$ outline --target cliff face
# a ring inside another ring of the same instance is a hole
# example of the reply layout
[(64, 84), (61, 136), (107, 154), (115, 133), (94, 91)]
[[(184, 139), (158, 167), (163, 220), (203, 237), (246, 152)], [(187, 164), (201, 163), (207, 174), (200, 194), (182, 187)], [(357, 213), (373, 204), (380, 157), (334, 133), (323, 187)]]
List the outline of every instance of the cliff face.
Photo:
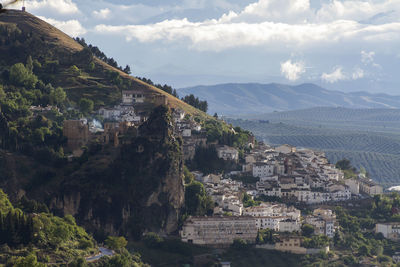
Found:
[(94, 231), (103, 230), (108, 233), (117, 234), (126, 234), (138, 237), (145, 231), (154, 231), (163, 234), (169, 234), (177, 230), (177, 225), (179, 217), (179, 212), (184, 202), (184, 189), (182, 176), (183, 160), (181, 150), (181, 141), (174, 136), (169, 110), (165, 107), (160, 107), (154, 110), (153, 114), (149, 119), (139, 130), (139, 137), (132, 139), (130, 144), (122, 146), (116, 153), (117, 157), (105, 159), (97, 156), (93, 161), (89, 160), (82, 169), (73, 174), (70, 181), (65, 181), (62, 201), (63, 205), (59, 205), (59, 210), (63, 212), (75, 213), (78, 219)]
[[(89, 152), (88, 159), (84, 162), (66, 164), (48, 181), (44, 184), (28, 187), (23, 184), (32, 184), (27, 181), (21, 181), (20, 185), (24, 188), (28, 196), (45, 202), (53, 212), (59, 215), (71, 214), (75, 216), (78, 222), (84, 225), (87, 229), (96, 233), (100, 236), (112, 234), (117, 235), (121, 234), (137, 238), (145, 231), (153, 231), (162, 234), (169, 234), (177, 230), (179, 213), (184, 202), (183, 167), (183, 159), (181, 151), (182, 142), (180, 138), (175, 138), (168, 108), (162, 106), (155, 109), (149, 119), (139, 130), (139, 136), (128, 140), (130, 144), (124, 145), (119, 148), (102, 148), (94, 152)], [(10, 188), (4, 183), (5, 190), (16, 190), (15, 183)]]

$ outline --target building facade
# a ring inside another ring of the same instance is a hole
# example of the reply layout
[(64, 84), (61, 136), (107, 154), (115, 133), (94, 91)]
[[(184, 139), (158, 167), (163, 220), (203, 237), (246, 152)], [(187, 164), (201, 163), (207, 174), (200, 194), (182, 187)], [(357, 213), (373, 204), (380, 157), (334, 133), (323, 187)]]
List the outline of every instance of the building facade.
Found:
[(181, 240), (185, 242), (201, 245), (220, 246), (228, 246), (233, 243), (234, 240), (239, 238), (248, 242), (249, 243), (254, 243), (258, 232), (254, 218), (242, 216), (241, 217), (227, 216), (215, 216), (211, 217), (191, 217), (186, 220), (180, 232)]

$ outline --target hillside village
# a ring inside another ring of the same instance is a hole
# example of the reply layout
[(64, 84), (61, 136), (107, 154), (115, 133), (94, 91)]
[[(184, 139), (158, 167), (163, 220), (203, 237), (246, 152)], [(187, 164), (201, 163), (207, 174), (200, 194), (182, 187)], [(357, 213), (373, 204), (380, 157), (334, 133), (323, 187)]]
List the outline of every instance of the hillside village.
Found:
[[(225, 173), (210, 173), (205, 175), (199, 171), (192, 171), (196, 181), (202, 182), (207, 194), (215, 204), (212, 216), (191, 216), (184, 223), (180, 232), (181, 241), (201, 245), (223, 247), (231, 245), (238, 239), (254, 244), (262, 231), (272, 231), (279, 234), (269, 243), (258, 245), (262, 248), (305, 254), (311, 254), (329, 250), (327, 246), (316, 248), (304, 248), (302, 232), (305, 225), (311, 226), (315, 235), (323, 235), (329, 238), (333, 238), (338, 225), (335, 213), (331, 209), (319, 208), (318, 204), (332, 204), (336, 202), (343, 202), (383, 193), (383, 188), (372, 181), (361, 176), (356, 179), (345, 179), (343, 171), (329, 163), (324, 153), (308, 149), (298, 149), (294, 146), (284, 145), (275, 147), (249, 140), (247, 152), (240, 158), (238, 148), (215, 144), (217, 157), (236, 166), (236, 170)], [(139, 135), (138, 129), (141, 124), (146, 121), (151, 111), (155, 106), (167, 104), (167, 98), (136, 90), (122, 91), (121, 103), (111, 108), (100, 108), (92, 122), (85, 119), (65, 121), (63, 132), (67, 139), (67, 147), (73, 157), (83, 155), (82, 147), (94, 140), (117, 147), (125, 140), (124, 134)], [(173, 109), (172, 120), (174, 124), (175, 133), (183, 139), (183, 156), (186, 161), (192, 160), (198, 147), (205, 147), (209, 145), (206, 134), (199, 123), (195, 121), (181, 109)], [(296, 206), (308, 205), (313, 211), (309, 214), (303, 214)], [(243, 183), (239, 177), (251, 177), (256, 183)], [(258, 200), (256, 205), (248, 205), (247, 200)]]
[[(254, 243), (260, 231), (269, 229), (276, 232), (285, 233), (284, 238), (273, 246), (265, 246), (267, 248), (304, 254), (309, 253), (317, 253), (321, 250), (308, 250), (302, 247), (300, 233), (304, 225), (312, 225), (315, 234), (333, 238), (338, 224), (335, 213), (329, 209), (317, 208), (318, 204), (342, 202), (382, 193), (382, 187), (367, 179), (344, 179), (343, 171), (328, 163), (324, 153), (306, 149), (301, 149), (288, 145), (279, 146), (274, 148), (260, 142), (251, 152), (246, 153), (241, 171), (234, 171), (225, 175), (209, 174), (204, 176), (198, 172), (194, 172), (195, 178), (204, 184), (207, 192), (215, 203), (214, 216), (208, 217), (192, 217), (185, 222), (181, 235), (183, 241), (198, 244), (217, 246), (225, 246), (233, 243), (235, 238), (239, 238), (251, 243)], [(251, 206), (245, 207), (246, 203), (242, 203), (244, 193), (254, 199), (275, 200), (271, 202), (262, 202), (257, 206)], [(224, 153), (218, 157), (237, 160), (239, 152), (232, 148), (223, 147)], [(256, 184), (245, 184), (231, 178), (240, 176), (252, 176), (258, 179)], [(309, 205), (314, 211), (310, 214), (306, 215), (292, 205)], [(288, 236), (287, 232), (293, 234)]]

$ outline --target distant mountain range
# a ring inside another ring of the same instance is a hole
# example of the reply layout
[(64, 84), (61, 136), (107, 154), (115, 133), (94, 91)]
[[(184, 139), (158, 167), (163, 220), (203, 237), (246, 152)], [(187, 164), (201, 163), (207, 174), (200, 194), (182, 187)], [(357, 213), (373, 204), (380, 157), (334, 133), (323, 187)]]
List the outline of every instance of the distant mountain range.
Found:
[(400, 108), (400, 96), (395, 96), (384, 94), (373, 94), (366, 92), (354, 92), (348, 93), (328, 90), (313, 84), (308, 83), (295, 86), (281, 84), (235, 83), (206, 86), (198, 86), (179, 89), (178, 92), (180, 96), (193, 94), (203, 100), (207, 100), (209, 105), (209, 113), (216, 113), (224, 115), (257, 114), (278, 111), (285, 111), (310, 108), (315, 107), (335, 107), (356, 108), (360, 109), (364, 108), (383, 108), (387, 109)]

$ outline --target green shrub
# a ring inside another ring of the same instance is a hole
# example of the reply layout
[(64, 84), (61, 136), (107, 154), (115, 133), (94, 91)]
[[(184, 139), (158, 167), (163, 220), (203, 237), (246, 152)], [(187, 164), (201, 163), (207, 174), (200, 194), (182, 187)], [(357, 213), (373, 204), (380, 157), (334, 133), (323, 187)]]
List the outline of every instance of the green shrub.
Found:
[(143, 239), (143, 241), (147, 247), (152, 248), (159, 248), (161, 245), (163, 241), (163, 240), (160, 236), (153, 232), (148, 232), (150, 233), (146, 233)]

